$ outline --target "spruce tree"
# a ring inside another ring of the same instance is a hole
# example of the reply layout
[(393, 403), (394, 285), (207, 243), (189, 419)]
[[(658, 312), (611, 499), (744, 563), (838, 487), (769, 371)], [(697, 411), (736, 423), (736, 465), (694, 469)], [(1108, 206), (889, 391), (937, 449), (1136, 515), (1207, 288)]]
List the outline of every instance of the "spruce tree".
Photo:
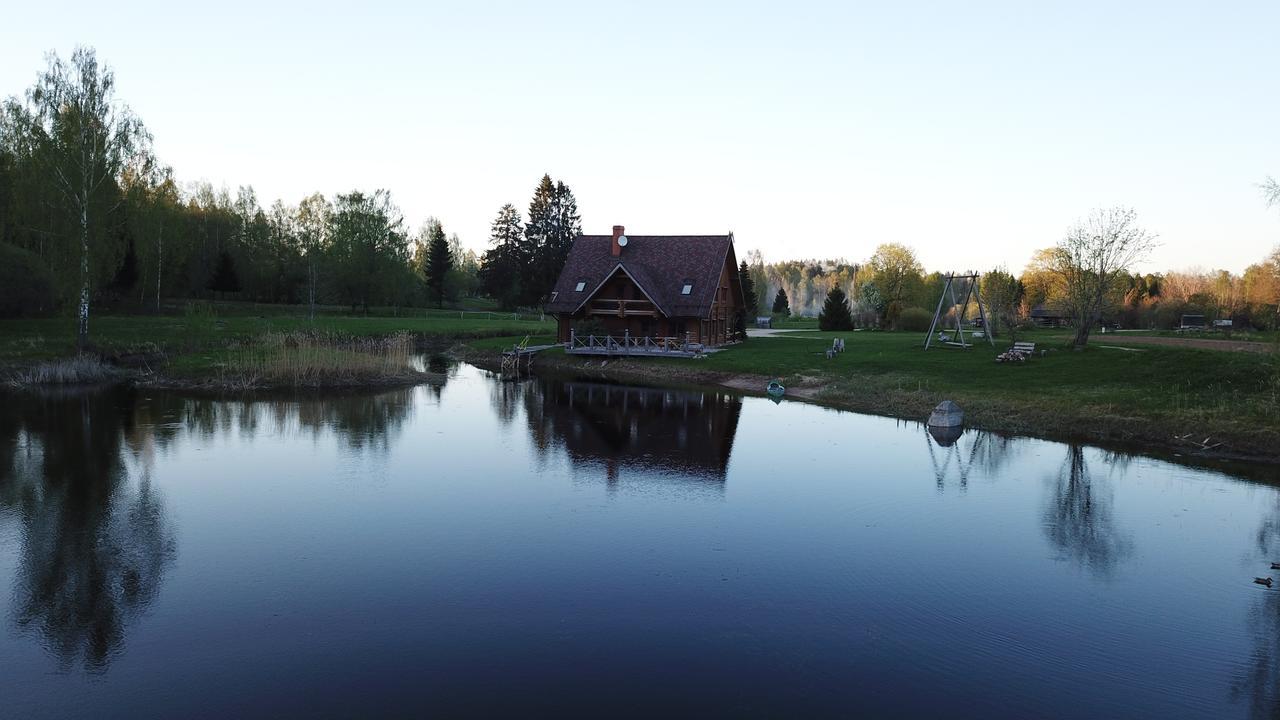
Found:
[(573, 192), (562, 182), (553, 182), (549, 175), (544, 175), (539, 184), (530, 203), (528, 221), (525, 227), (525, 238), (521, 253), (527, 260), (522, 270), (522, 303), (531, 305), (540, 303), (550, 291), (564, 264), (573, 241), (581, 232), (581, 222)]
[(431, 225), (428, 232), (427, 245), (424, 273), (429, 295), (435, 297), (438, 307), (442, 307), (445, 291), (445, 282), (453, 263), (448, 241), (441, 223), (437, 221)]
[(833, 287), (828, 294), (822, 310), (819, 315), (819, 329), (824, 331), (833, 330), (852, 330), (853, 324), (851, 310), (847, 296), (839, 287)]
[(208, 288), (216, 292), (238, 292), (242, 287), (235, 266), (234, 260), (230, 253), (224, 249), (219, 253), (217, 265), (214, 273), (208, 284)]
[(773, 302), (772, 313), (776, 315), (780, 315), (784, 317), (790, 317), (789, 299), (784, 289), (780, 287)]
[(515, 309), (521, 300), (522, 274), (527, 264), (521, 257), (521, 248), (524, 235), (519, 213), (514, 205), (506, 204), (500, 210), (491, 226), (490, 247), (482, 256), (479, 276), (481, 291), (495, 299), (502, 309)]
[(745, 260), (740, 263), (739, 274), (744, 300), (744, 313), (749, 318), (754, 317), (758, 311), (759, 299), (752, 279), (750, 275), (748, 266)]

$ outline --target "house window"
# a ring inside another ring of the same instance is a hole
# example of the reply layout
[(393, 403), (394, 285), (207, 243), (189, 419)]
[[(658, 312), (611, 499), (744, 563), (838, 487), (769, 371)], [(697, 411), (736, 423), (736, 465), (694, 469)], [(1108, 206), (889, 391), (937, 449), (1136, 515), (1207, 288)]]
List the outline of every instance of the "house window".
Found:
[(692, 283), (685, 283), (682, 288), (681, 293), (683, 295), (690, 295), (693, 287)]
[(575, 292), (580, 292), (584, 291), (585, 287), (585, 281), (578, 281), (575, 287)]

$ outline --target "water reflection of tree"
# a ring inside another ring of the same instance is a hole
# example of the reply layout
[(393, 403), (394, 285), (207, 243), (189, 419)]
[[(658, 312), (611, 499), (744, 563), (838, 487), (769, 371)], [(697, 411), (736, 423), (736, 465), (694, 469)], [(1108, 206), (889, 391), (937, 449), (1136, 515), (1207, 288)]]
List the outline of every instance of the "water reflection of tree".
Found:
[(511, 424), (523, 402), (526, 392), (526, 388), (538, 385), (536, 380), (512, 380), (493, 374), (490, 379), (490, 403), (500, 423), (504, 426)]
[(170, 404), (165, 414), (177, 418), (190, 432), (207, 439), (235, 434), (250, 438), (267, 431), (277, 434), (304, 432), (316, 436), (330, 430), (352, 449), (375, 449), (387, 452), (412, 412), (414, 397), (413, 387), (372, 393), (355, 393), (277, 396), (269, 395), (247, 400), (230, 400), (200, 397), (159, 396), (156, 401)]
[[(1248, 662), (1237, 675), (1232, 686), (1233, 699), (1248, 703), (1250, 718), (1280, 718), (1280, 593), (1257, 587), (1257, 599), (1249, 612), (1249, 623), (1253, 638), (1253, 649)], [(1257, 567), (1266, 567), (1265, 563), (1280, 557), (1280, 497), (1276, 497), (1256, 534), (1256, 541), (1260, 556)]]
[(13, 616), (18, 625), (38, 633), (65, 668), (80, 662), (89, 671), (103, 671), (123, 641), (128, 624), (142, 614), (158, 593), (165, 570), (175, 554), (175, 543), (167, 521), (163, 498), (151, 485), (147, 472), (128, 473), (125, 452), (156, 440), (142, 437), (134, 424), (132, 398), (126, 390), (12, 396), (0, 430), (7, 448), (0, 501), (20, 519), (22, 540), (15, 587)]
[(449, 379), (456, 375), (458, 363), (445, 355), (430, 355), (425, 362), (425, 370), (433, 375), (434, 379), (425, 385), (429, 394), (438, 401), (442, 398), (443, 390)]
[(1063, 554), (1101, 577), (1109, 576), (1119, 562), (1132, 552), (1132, 541), (1117, 530), (1111, 508), (1111, 499), (1104, 481), (1096, 479), (1090, 473), (1083, 446), (1074, 444), (1067, 447), (1067, 457), (1056, 476), (1050, 476), (1049, 481), (1052, 493), (1044, 513), (1043, 526), (1049, 542)]

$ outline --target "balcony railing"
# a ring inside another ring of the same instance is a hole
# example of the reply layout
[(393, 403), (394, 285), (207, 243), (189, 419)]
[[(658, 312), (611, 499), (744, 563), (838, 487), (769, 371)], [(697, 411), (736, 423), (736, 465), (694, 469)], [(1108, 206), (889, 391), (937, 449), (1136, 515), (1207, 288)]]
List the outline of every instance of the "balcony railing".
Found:
[(572, 330), (570, 339), (565, 345), (566, 352), (584, 354), (625, 355), (678, 355), (687, 356), (701, 354), (704, 350), (703, 344), (690, 342), (691, 333), (685, 333), (683, 337), (671, 336), (631, 336), (628, 332), (621, 336), (599, 335), (580, 336)]

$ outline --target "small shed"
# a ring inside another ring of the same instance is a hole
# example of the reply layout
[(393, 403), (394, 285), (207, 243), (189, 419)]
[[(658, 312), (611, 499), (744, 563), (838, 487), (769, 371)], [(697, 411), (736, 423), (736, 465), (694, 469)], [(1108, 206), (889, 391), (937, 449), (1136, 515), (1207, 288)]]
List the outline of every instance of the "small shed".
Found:
[(1064, 327), (1070, 324), (1069, 318), (1055, 310), (1051, 309), (1044, 304), (1038, 304), (1029, 310), (1028, 317), (1035, 326), (1042, 327)]
[(1181, 316), (1179, 331), (1203, 331), (1206, 327), (1206, 319), (1204, 315), (1200, 314), (1185, 314)]

